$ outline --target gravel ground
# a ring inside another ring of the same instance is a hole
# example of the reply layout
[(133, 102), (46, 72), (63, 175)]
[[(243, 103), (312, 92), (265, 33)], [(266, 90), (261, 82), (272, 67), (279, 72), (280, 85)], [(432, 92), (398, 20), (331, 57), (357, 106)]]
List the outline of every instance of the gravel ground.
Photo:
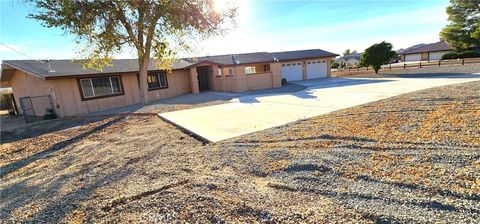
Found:
[(115, 116), (97, 120), (90, 120), (81, 126), (1, 144), (0, 222), (173, 222), (215, 223), (228, 222), (276, 222), (287, 223), (310, 222), (318, 223), (429, 222), (480, 223), (480, 82), (471, 82), (412, 93), (340, 111), (214, 144), (204, 144), (154, 116)]

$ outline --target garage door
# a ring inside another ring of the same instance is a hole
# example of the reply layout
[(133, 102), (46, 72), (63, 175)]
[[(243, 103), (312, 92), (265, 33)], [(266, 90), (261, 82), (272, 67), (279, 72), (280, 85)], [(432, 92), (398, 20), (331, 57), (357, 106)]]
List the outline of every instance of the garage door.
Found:
[(302, 67), (302, 63), (300, 62), (292, 62), (288, 63), (283, 63), (281, 69), (282, 78), (284, 78), (288, 81), (293, 81), (302, 80), (303, 78)]
[(429, 60), (441, 60), (442, 56), (447, 53), (450, 53), (447, 51), (443, 51), (439, 52), (431, 52), (429, 56), (430, 56)]
[(325, 60), (316, 60), (314, 61), (308, 61), (306, 62), (307, 66), (307, 79), (322, 78), (327, 77), (327, 61)]
[(406, 55), (405, 56), (405, 61), (421, 61), (421, 54), (408, 54)]

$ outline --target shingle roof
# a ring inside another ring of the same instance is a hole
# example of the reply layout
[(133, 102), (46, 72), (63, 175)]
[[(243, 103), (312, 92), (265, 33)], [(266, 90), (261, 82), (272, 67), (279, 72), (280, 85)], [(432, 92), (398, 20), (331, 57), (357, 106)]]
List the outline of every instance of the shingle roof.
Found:
[(361, 56), (362, 53), (351, 53), (353, 54), (348, 54), (342, 57), (344, 60), (348, 60), (353, 59), (360, 60)]
[(446, 42), (442, 41), (434, 43), (431, 44), (428, 44), (418, 48), (416, 48), (402, 52), (401, 54), (410, 54), (426, 52), (445, 51), (449, 50), (453, 50)]
[[(4, 65), (25, 71), (44, 78), (55, 78), (67, 76), (75, 76), (106, 73), (114, 73), (137, 72), (139, 68), (137, 59), (114, 59), (111, 66), (104, 67), (102, 71), (98, 71), (91, 69), (84, 69), (81, 63), (68, 60), (50, 60), (47, 64), (46, 60), (41, 62), (34, 60), (5, 60), (2, 64), (2, 70)], [(195, 58), (188, 58), (178, 59), (172, 64), (172, 69), (183, 69), (201, 62), (207, 61), (223, 65), (243, 64), (274, 61), (274, 57), (280, 61), (306, 58), (325, 57), (334, 57), (338, 55), (336, 54), (318, 49), (306, 50), (279, 52), (270, 53), (266, 52), (260, 52), (240, 54), (234, 54), (210, 56), (206, 56)], [(151, 60), (149, 66), (149, 70), (157, 70), (156, 61)]]
[(274, 57), (281, 61), (286, 60), (291, 60), (307, 58), (326, 57), (335, 57), (339, 55), (319, 49), (311, 49), (309, 50), (288, 51), (280, 52), (275, 52), (271, 53)]
[[(102, 71), (93, 70), (88, 68), (84, 69), (80, 62), (72, 62), (72, 60), (51, 60), (47, 63), (44, 59), (42, 62), (34, 60), (6, 60), (1, 63), (39, 76), (52, 78), (57, 77), (68, 76), (85, 75), (92, 74), (111, 73), (134, 72), (139, 71), (138, 59), (114, 59), (111, 64), (113, 65), (104, 67)], [(191, 64), (190, 62), (183, 60), (177, 60), (172, 64), (172, 69), (181, 69)], [(149, 64), (149, 70), (156, 70), (156, 63), (153, 59)]]

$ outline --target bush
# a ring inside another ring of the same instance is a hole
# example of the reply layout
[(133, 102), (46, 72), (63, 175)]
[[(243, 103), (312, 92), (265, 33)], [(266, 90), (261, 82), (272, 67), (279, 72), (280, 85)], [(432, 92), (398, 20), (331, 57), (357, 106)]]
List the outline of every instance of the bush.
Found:
[(456, 59), (458, 58), (458, 54), (456, 53), (447, 53), (443, 55), (441, 59), (444, 60), (452, 59)]
[(442, 60), (453, 59), (469, 58), (473, 58), (480, 57), (480, 52), (476, 51), (463, 51), (465, 52), (461, 52), (455, 53), (456, 52), (444, 54), (442, 57)]
[(480, 57), (480, 52), (472, 51), (466, 51), (464, 52), (458, 53), (458, 58), (473, 58)]

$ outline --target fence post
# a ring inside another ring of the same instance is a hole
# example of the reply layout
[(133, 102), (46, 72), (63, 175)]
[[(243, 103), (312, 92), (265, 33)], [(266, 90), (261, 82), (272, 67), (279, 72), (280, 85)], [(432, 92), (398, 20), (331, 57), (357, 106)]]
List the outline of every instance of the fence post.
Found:
[(439, 60), (438, 66), (441, 66), (441, 60)]
[(422, 68), (422, 66), (421, 61), (419, 65), (420, 67), (418, 68)]
[(392, 66), (390, 63), (389, 70), (391, 70)]
[(368, 72), (368, 68), (369, 68), (367, 65), (366, 69)]
[(462, 67), (464, 64), (464, 58), (462, 58)]
[(406, 69), (406, 64), (405, 62), (403, 68)]
[(350, 72), (350, 68), (348, 68), (349, 73)]

